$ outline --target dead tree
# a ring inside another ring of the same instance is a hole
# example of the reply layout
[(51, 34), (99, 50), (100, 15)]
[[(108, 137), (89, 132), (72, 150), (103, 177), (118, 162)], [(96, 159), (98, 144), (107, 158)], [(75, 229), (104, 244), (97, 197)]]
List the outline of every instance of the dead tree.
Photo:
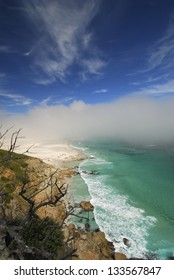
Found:
[[(14, 160), (18, 159), (19, 156), (15, 155), (17, 154), (14, 154), (16, 148), (20, 147), (18, 146), (17, 145), (17, 140), (19, 139), (19, 135), (21, 131), (21, 129), (18, 130), (12, 133), (9, 141), (9, 146), (7, 152), (7, 153), (4, 157), (0, 159), (0, 163), (4, 163), (14, 159)], [(5, 137), (12, 128), (11, 126), (11, 128), (6, 130), (5, 132), (1, 133), (0, 134), (0, 148), (2, 148), (4, 144)]]
[[(66, 195), (68, 187), (68, 185), (64, 183), (59, 186), (58, 179), (56, 176), (57, 170), (50, 174), (51, 175), (47, 178), (42, 180), (35, 184), (31, 182), (24, 182), (19, 193), (20, 196), (28, 203), (29, 207), (27, 217), (29, 219), (33, 217), (38, 219), (37, 211), (41, 208), (47, 206), (55, 206), (61, 203), (61, 199)], [(36, 196), (42, 193), (44, 192), (45, 197), (41, 201), (37, 203), (36, 200)]]

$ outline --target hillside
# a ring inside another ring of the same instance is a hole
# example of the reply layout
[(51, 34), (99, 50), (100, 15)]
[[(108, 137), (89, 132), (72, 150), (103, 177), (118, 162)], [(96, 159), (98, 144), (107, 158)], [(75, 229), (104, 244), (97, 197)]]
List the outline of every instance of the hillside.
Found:
[[(66, 193), (66, 183), (64, 187), (64, 180), (74, 174), (74, 170), (65, 168), (57, 171), (53, 166), (48, 165), (39, 159), (14, 153), (10, 154), (6, 151), (0, 149), (0, 201), (0, 247), (1, 251), (6, 253), (8, 256), (8, 251), (14, 251), (10, 249), (11, 244), (8, 244), (8, 250), (6, 250), (6, 246), (10, 239), (14, 240), (21, 243), (20, 237), (17, 235), (21, 235), (25, 226), (27, 230), (24, 230), (26, 239), (28, 230), (31, 236), (31, 231), (29, 231), (33, 225), (35, 232), (38, 225), (38, 220), (42, 221), (37, 231), (42, 231), (42, 225), (44, 222), (48, 223), (48, 227), (53, 225), (58, 228), (58, 226), (65, 218), (65, 208), (62, 200)], [(44, 239), (46, 234), (49, 234), (44, 231), (42, 239)], [(62, 235), (60, 244), (63, 244), (63, 233)], [(6, 257), (13, 258), (16, 253)], [(60, 194), (59, 187), (63, 186)], [(22, 252), (18, 252), (19, 256), (23, 254)], [(32, 233), (34, 240), (36, 235)], [(32, 252), (30, 257), (28, 258), (33, 258)], [(58, 233), (63, 230), (58, 229)], [(54, 239), (54, 245), (56, 245), (56, 241)], [(55, 200), (56, 195), (59, 199)], [(41, 254), (37, 257), (42, 258)], [(33, 244), (31, 239), (29, 243)], [(51, 249), (52, 245), (53, 244), (49, 244)], [(47, 249), (49, 253), (49, 248), (47, 248)], [(53, 254), (56, 255), (57, 252)]]
[(66, 194), (68, 190), (67, 179), (76, 174), (75, 169), (63, 168), (58, 169), (45, 163), (40, 159), (13, 153), (9, 156), (8, 151), (0, 150), (0, 181), (1, 193), (0, 197), (1, 201), (0, 208), (0, 258), (3, 259), (92, 259), (113, 259), (114, 257), (112, 244), (108, 243), (103, 233), (99, 231), (95, 232), (90, 232), (78, 229), (72, 224), (65, 223), (67, 215), (73, 214), (73, 206), (66, 199)]

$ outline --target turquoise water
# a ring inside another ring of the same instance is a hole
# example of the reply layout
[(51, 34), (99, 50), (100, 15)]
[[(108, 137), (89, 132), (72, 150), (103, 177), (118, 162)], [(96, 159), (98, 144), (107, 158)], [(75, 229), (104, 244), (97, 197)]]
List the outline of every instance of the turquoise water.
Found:
[[(113, 242), (116, 250), (127, 254), (128, 257), (147, 258), (149, 252), (154, 253), (154, 258), (166, 259), (174, 254), (174, 155), (174, 151), (173, 147), (160, 147), (151, 145), (147, 146), (141, 146), (125, 145), (112, 142), (100, 141), (96, 142), (88, 142), (78, 143), (78, 147), (87, 148), (83, 151), (88, 155), (92, 155), (96, 158), (89, 158), (81, 162), (79, 168), (82, 177), (78, 176), (73, 182), (72, 192), (76, 200), (90, 200), (95, 207), (94, 214), (97, 225), (92, 223), (92, 228), (98, 227), (105, 232), (107, 239)], [(82, 173), (85, 171), (96, 170), (99, 174), (93, 175)], [(130, 240), (130, 245), (129, 249), (123, 242), (124, 237)]]

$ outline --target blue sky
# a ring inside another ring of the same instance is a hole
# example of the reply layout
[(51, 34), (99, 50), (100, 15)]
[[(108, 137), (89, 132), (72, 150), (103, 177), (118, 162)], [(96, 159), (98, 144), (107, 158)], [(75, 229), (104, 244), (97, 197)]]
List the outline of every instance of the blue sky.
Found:
[(75, 101), (82, 101), (87, 104), (97, 104), (114, 102), (122, 97), (131, 95), (144, 96), (151, 98), (168, 98), (174, 95), (174, 79), (173, 75), (174, 51), (174, 2), (169, 0), (112, 0), (108, 1), (102, 0), (32, 0), (28, 1), (20, 0), (0, 0), (0, 110), (12, 113), (24, 113), (39, 106), (54, 106), (63, 104), (67, 106)]
[(16, 129), (23, 128), (23, 134), (27, 139), (34, 137), (33, 143), (40, 141), (52, 139), (79, 139), (99, 137), (109, 137), (131, 141), (142, 141), (147, 143), (162, 142), (174, 142), (173, 118), (174, 98), (174, 79), (173, 75), (174, 53), (174, 4), (173, 0), (69, 0), (0, 0), (0, 119), (3, 130), (12, 126)]

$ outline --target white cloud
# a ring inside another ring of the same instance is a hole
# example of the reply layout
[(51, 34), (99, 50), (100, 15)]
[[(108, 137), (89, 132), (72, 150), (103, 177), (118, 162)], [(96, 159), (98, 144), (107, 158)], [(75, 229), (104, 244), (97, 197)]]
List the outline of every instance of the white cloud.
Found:
[(61, 98), (54, 103), (57, 104), (62, 104), (69, 103), (71, 100), (71, 103), (73, 99), (74, 101), (74, 97), (72, 96), (66, 96), (63, 98)]
[(86, 33), (88, 34), (84, 34), (82, 38), (84, 40), (82, 42), (85, 49), (87, 49), (89, 46), (91, 42), (92, 38), (92, 34), (90, 33)]
[(40, 104), (42, 106), (47, 106), (51, 100), (53, 98), (50, 96), (46, 98), (41, 101)]
[(101, 71), (104, 66), (106, 66), (106, 63), (100, 59), (96, 58), (91, 58), (93, 59), (87, 59), (89, 60), (84, 59), (83, 61), (83, 65), (84, 65), (87, 72), (87, 73), (94, 74), (99, 74), (99, 75), (103, 73)]
[(174, 80), (171, 80), (167, 82), (162, 84), (157, 84), (145, 87), (144, 87), (141, 89), (130, 94), (139, 95), (149, 96), (158, 97), (164, 97), (169, 94), (174, 95)]
[(55, 82), (56, 79), (53, 77), (47, 78), (43, 79), (45, 78), (39, 78), (39, 76), (36, 80), (36, 78), (33, 79), (34, 83), (39, 84), (37, 85), (42, 85), (46, 86), (51, 84)]
[(158, 68), (160, 68), (168, 70), (172, 68), (173, 70), (174, 56), (174, 24), (173, 15), (172, 15), (167, 29), (164, 35), (151, 46), (148, 51), (148, 65), (144, 72), (146, 72), (154, 70)]
[(6, 105), (13, 106), (17, 106), (15, 105), (21, 106), (26, 105), (24, 106), (32, 104), (31, 103), (31, 99), (27, 98), (23, 97), (25, 96), (15, 94), (9, 93), (2, 91), (0, 91), (0, 97), (2, 97), (6, 99), (8, 99), (11, 101), (6, 103), (8, 104)]
[[(35, 55), (35, 64), (37, 71), (46, 75), (47, 79), (52, 83), (58, 79), (63, 81), (69, 73), (71, 66), (76, 63), (85, 68), (86, 73), (98, 75), (103, 67), (104, 63), (101, 58), (98, 58), (97, 52), (92, 66), (92, 61), (91, 61), (89, 44), (91, 43), (92, 34), (88, 30), (88, 25), (97, 12), (99, 4), (99, 0), (90, 0), (86, 1), (74, 0), (67, 2), (58, 0), (58, 1), (53, 0), (47, 1), (43, 0), (37, 1), (30, 0), (32, 1), (24, 1), (24, 5), (31, 22), (35, 26), (35, 30), (41, 38), (42, 44), (39, 44), (32, 48), (32, 51), (27, 52), (26, 55)], [(80, 63), (84, 58), (84, 50), (88, 52), (89, 60), (84, 63)]]
[(73, 139), (81, 139), (99, 137), (112, 137), (118, 140), (133, 141), (146, 143), (163, 142), (174, 142), (173, 112), (174, 104), (174, 98), (163, 100), (153, 100), (149, 98), (139, 98), (134, 96), (123, 98), (112, 103), (90, 105), (80, 101), (75, 101), (67, 106), (62, 105), (52, 106), (41, 106), (31, 110), (27, 115), (10, 116), (10, 118), (6, 117), (1, 118), (3, 122), (8, 127), (14, 124), (19, 128), (23, 128), (23, 134), (28, 138), (32, 137), (34, 142), (55, 139), (53, 140), (66, 138)]
[(92, 93), (104, 93), (108, 92), (108, 89), (99, 89), (101, 90), (97, 90)]
[(7, 53), (11, 52), (11, 49), (7, 46), (2, 45), (1, 47), (0, 45), (0, 53)]

